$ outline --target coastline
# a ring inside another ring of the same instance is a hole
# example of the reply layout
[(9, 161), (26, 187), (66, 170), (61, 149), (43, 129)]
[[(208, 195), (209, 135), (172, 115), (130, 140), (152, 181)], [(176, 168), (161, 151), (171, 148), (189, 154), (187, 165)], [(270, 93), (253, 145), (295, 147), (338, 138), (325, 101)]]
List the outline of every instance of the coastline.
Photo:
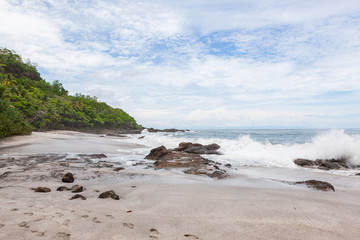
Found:
[[(156, 170), (148, 167), (148, 162), (139, 162), (138, 158), (123, 164), (116, 164), (107, 158), (98, 159), (95, 163), (85, 163), (81, 159), (64, 161), (67, 157), (56, 160), (52, 157), (37, 161), (42, 156), (52, 154), (56, 156), (67, 154), (102, 154), (131, 156), (132, 149), (144, 146), (122, 142), (120, 138), (68, 131), (53, 131), (46, 133), (34, 133), (29, 136), (13, 137), (0, 141), (1, 164), (5, 164), (0, 170), (0, 239), (107, 239), (357, 239), (360, 233), (360, 223), (357, 216), (360, 216), (360, 177), (333, 175), (329, 173), (309, 171), (302, 169), (247, 167), (229, 170), (230, 177), (222, 180), (185, 174), (179, 171), (165, 170)], [(301, 186), (290, 185), (280, 181), (295, 181), (316, 179), (330, 182), (336, 188), (336, 192), (320, 192)], [(87, 189), (81, 193), (87, 200), (68, 200), (74, 194), (70, 192), (57, 192), (56, 188), (63, 185), (70, 186), (75, 184), (82, 185)], [(120, 197), (119, 201), (98, 198), (100, 192), (114, 190)], [(73, 172), (76, 181), (71, 184), (61, 183), (61, 176), (67, 172)], [(48, 193), (36, 193), (30, 188), (49, 187), (52, 191)], [(125, 170), (113, 171), (117, 166), (123, 166)]]

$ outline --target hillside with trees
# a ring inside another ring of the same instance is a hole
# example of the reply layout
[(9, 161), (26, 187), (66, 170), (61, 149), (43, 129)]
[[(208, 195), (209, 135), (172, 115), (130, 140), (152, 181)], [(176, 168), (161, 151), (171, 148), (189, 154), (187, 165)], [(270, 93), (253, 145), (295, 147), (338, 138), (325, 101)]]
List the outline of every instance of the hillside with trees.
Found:
[(96, 97), (85, 95), (78, 93), (73, 96), (68, 94), (68, 92), (59, 81), (49, 83), (42, 79), (35, 65), (29, 61), (24, 62), (21, 56), (12, 51), (5, 48), (0, 48), (0, 138), (15, 135), (20, 135), (29, 134), (33, 131), (42, 131), (64, 129), (62, 130), (97, 131), (135, 129), (141, 128), (132, 117), (121, 109), (113, 108), (103, 102), (98, 101)]

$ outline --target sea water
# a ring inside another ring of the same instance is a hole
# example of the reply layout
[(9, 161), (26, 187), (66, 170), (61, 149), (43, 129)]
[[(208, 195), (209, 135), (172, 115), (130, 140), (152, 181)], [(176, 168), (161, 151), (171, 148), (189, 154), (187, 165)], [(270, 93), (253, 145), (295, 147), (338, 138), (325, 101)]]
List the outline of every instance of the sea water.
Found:
[(219, 151), (222, 155), (203, 155), (207, 158), (224, 164), (229, 163), (236, 167), (244, 166), (277, 167), (297, 168), (293, 161), (297, 158), (304, 158), (312, 160), (346, 157), (354, 164), (360, 164), (360, 129), (230, 129), (213, 129), (209, 130), (194, 130), (185, 132), (167, 133), (151, 133), (145, 130), (139, 135), (130, 135), (126, 141), (143, 145), (144, 147), (135, 150), (137, 156), (144, 156), (149, 153), (152, 148), (163, 145), (167, 148), (176, 148), (180, 142), (190, 142), (204, 144), (217, 143), (220, 147)]

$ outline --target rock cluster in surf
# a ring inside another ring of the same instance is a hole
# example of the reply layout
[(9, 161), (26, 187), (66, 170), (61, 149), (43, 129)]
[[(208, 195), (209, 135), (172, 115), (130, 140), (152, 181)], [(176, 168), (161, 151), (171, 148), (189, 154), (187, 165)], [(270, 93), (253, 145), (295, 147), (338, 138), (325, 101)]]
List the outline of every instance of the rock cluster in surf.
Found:
[(220, 168), (221, 164), (204, 158), (199, 154), (221, 154), (215, 150), (220, 149), (220, 146), (216, 144), (205, 145), (181, 142), (177, 148), (173, 149), (167, 149), (163, 146), (152, 149), (145, 159), (154, 160), (156, 161), (153, 164), (155, 168), (162, 168), (166, 169), (177, 168), (183, 168), (186, 174), (203, 175), (210, 176), (208, 177), (221, 179), (229, 176), (226, 172), (226, 170)]

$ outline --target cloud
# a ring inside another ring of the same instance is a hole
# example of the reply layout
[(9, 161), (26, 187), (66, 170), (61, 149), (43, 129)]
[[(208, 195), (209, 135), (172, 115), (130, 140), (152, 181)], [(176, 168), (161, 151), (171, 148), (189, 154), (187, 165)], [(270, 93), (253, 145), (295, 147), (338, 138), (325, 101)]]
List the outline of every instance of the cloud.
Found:
[[(43, 77), (49, 81), (60, 80), (71, 93), (79, 92), (96, 96), (116, 107), (120, 107), (131, 114), (143, 125), (160, 127), (185, 126), (268, 125), (287, 125), (308, 126), (319, 125), (321, 121), (329, 126), (337, 125), (354, 126), (358, 117), (354, 117), (352, 122), (344, 120), (352, 112), (359, 115), (360, 71), (357, 61), (360, 57), (360, 20), (360, 2), (351, 0), (345, 1), (326, 0), (316, 1), (271, 1), (229, 0), (169, 1), (159, 0), (151, 1), (93, 0), (89, 1), (41, 0), (8, 1), (0, 0), (0, 22), (5, 23), (0, 25), (0, 46), (17, 50), (24, 58), (29, 58), (38, 64)], [(351, 95), (337, 95), (341, 91), (353, 91)], [(332, 117), (335, 113), (337, 117), (336, 121)], [(329, 116), (325, 122), (324, 117)]]

